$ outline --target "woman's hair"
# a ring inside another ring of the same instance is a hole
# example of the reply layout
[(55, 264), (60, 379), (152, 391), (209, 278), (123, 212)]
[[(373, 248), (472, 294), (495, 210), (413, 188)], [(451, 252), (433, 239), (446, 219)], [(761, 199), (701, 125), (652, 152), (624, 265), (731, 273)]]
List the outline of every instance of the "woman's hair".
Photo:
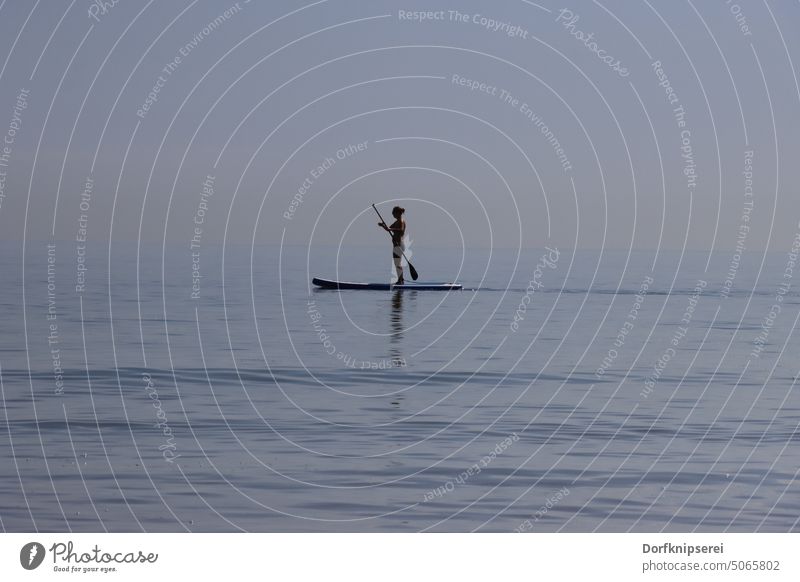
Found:
[(392, 215), (394, 216), (398, 216), (404, 213), (405, 209), (399, 206), (395, 206), (392, 211)]

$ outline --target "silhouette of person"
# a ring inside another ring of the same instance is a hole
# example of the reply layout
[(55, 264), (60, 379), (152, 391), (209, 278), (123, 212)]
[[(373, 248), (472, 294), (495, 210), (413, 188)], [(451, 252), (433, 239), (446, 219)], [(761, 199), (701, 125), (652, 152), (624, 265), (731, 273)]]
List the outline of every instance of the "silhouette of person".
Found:
[(393, 259), (397, 278), (396, 285), (401, 285), (405, 283), (404, 279), (402, 263), (402, 255), (405, 248), (403, 240), (406, 228), (406, 224), (403, 218), (405, 209), (399, 206), (395, 206), (392, 211), (395, 221), (388, 227), (383, 221), (377, 224), (391, 234), (393, 249)]

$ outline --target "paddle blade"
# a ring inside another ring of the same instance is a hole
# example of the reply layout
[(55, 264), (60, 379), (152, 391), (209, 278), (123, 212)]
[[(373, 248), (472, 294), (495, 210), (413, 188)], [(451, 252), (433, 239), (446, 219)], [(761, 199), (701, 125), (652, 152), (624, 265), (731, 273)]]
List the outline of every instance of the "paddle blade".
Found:
[(418, 278), (418, 274), (416, 270), (412, 264), (408, 262), (408, 265), (410, 273), (412, 280), (416, 281)]

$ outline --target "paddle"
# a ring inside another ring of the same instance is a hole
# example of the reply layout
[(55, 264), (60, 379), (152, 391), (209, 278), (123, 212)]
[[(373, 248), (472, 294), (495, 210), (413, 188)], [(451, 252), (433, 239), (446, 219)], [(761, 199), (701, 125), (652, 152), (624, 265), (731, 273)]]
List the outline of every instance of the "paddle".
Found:
[[(410, 262), (402, 250), (400, 248), (401, 254), (408, 264), (409, 270), (412, 280), (416, 281), (418, 278), (418, 274), (415, 268)], [(386, 224), (380, 213), (374, 204), (372, 204), (373, 209), (375, 210), (381, 220), (382, 224), (386, 225)]]

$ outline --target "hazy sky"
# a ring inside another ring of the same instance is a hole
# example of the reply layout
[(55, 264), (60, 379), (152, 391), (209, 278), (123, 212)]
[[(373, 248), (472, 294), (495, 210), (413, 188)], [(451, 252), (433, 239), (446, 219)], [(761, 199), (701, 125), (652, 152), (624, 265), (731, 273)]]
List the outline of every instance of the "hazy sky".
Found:
[(0, 4), (0, 132), (10, 141), (0, 153), (0, 236), (6, 240), (72, 240), (84, 230), (88, 241), (143, 239), (188, 244), (198, 227), (203, 242), (251, 243), (374, 244), (381, 236), (369, 204), (382, 202), (387, 214), (394, 200), (406, 207), (410, 236), (420, 245), (503, 247), (555, 245), (570, 247), (733, 249), (745, 230), (747, 249), (789, 249), (799, 221), (800, 94), (795, 62), (800, 53), (800, 6), (796, 2), (702, 1), (441, 2), (337, 1), (303, 2), (119, 1), (102, 9), (88, 0), (70, 2), (8, 0)]

